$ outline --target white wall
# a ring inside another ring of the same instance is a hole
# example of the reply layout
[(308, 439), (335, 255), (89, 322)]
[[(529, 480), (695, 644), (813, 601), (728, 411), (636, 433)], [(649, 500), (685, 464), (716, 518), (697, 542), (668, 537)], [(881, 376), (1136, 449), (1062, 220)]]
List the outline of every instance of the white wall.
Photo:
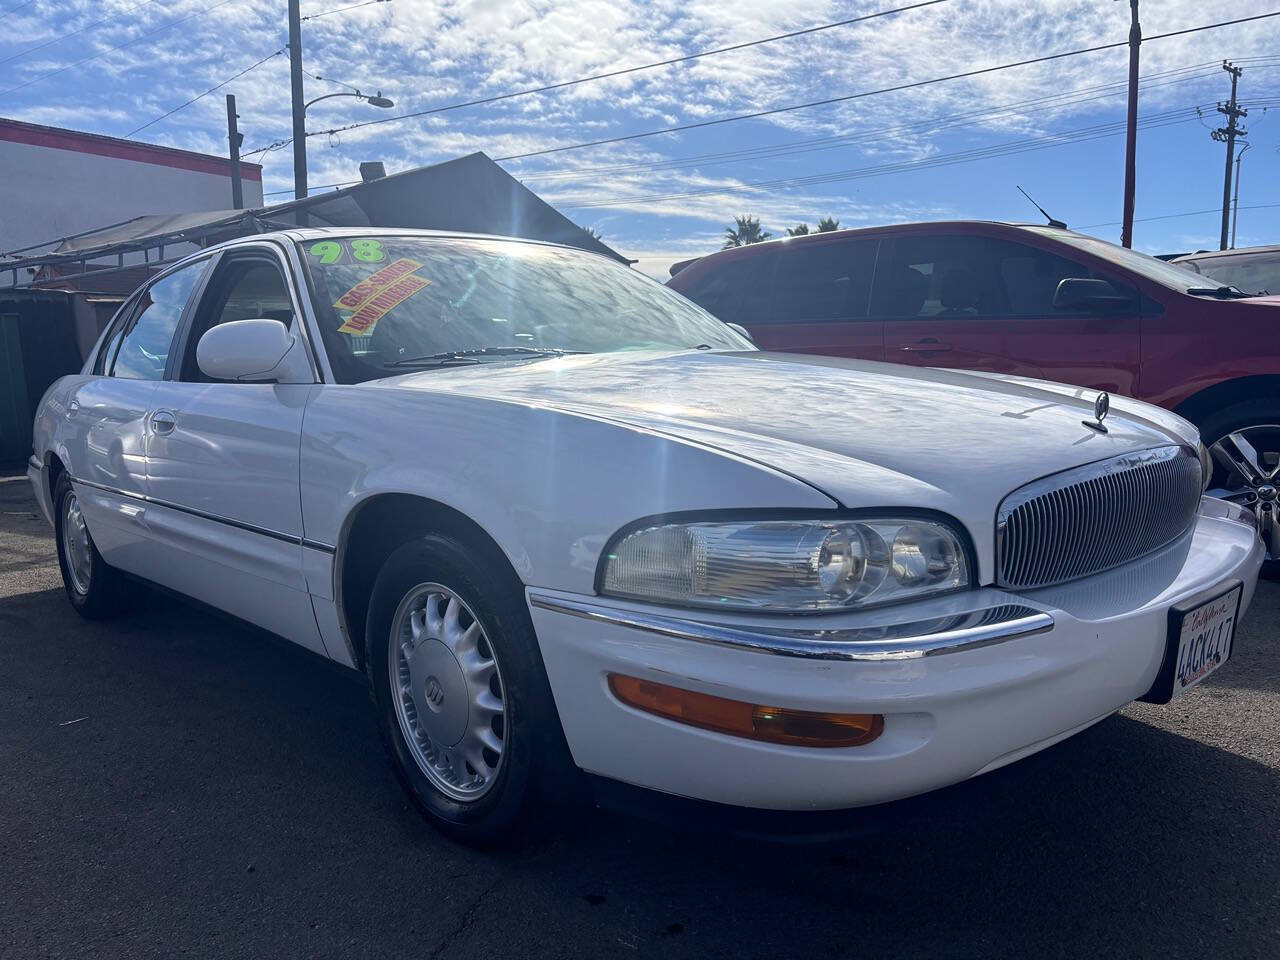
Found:
[[(4, 139), (9, 135), (0, 121), (0, 252), (87, 231), (142, 215), (232, 209), (230, 174), (183, 168), (172, 164), (215, 167), (221, 158), (207, 158), (205, 163), (196, 155), (176, 156), (113, 140), (98, 148), (160, 160), (155, 162), (123, 156), (112, 156)], [(244, 205), (251, 208), (262, 204), (262, 180), (243, 179)]]

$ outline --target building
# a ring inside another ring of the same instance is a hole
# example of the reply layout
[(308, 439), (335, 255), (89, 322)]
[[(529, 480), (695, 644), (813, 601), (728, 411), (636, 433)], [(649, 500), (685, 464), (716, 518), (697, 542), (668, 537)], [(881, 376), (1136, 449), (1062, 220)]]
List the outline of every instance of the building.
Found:
[[(230, 161), (226, 158), (135, 141), (0, 118), (0, 251), (9, 252), (94, 230), (145, 214), (177, 214), (232, 209)], [(241, 163), (245, 206), (260, 207), (263, 202), (261, 165)]]

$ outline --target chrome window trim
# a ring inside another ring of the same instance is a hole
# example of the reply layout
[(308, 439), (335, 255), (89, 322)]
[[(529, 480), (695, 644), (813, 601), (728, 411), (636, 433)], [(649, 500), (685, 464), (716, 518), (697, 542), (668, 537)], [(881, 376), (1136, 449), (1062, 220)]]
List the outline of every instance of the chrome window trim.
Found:
[(1048, 632), (1055, 622), (1049, 614), (1017, 602), (962, 614), (886, 625), (830, 629), (744, 626), (694, 620), (651, 611), (626, 609), (597, 602), (529, 592), (529, 602), (533, 607), (597, 622), (700, 643), (779, 656), (853, 662), (878, 662), (911, 660), (974, 649)]

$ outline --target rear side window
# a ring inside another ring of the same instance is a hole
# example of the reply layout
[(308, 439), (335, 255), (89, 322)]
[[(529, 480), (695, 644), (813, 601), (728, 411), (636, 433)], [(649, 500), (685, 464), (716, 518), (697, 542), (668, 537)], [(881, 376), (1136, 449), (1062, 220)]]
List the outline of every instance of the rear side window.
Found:
[(153, 283), (140, 297), (130, 324), (120, 343), (111, 372), (113, 376), (130, 379), (163, 380), (169, 354), (181, 316), (195, 286), (207, 265), (207, 260), (200, 260)]
[(687, 278), (679, 273), (670, 284), (672, 288), (721, 320), (749, 325), (764, 322), (769, 304), (769, 288), (772, 276), (776, 250), (771, 248), (763, 252), (714, 260), (685, 269), (695, 271)]
[(1114, 279), (1099, 275), (1085, 265), (1047, 250), (1005, 240), (971, 236), (919, 236), (896, 238), (885, 243), (878, 262), (871, 300), (873, 315), (893, 319), (972, 316), (1045, 317), (1065, 315), (1052, 305), (1059, 282), (1067, 278)]
[(864, 318), (868, 315), (868, 303), (878, 244), (876, 239), (860, 239), (837, 242), (783, 244), (775, 276), (774, 298), (767, 322), (782, 323), (820, 322)]

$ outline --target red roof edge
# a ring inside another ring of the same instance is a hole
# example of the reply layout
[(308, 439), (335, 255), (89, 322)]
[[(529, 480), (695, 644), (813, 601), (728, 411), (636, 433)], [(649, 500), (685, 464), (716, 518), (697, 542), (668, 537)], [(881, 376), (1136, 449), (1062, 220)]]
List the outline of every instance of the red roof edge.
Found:
[[(230, 159), (165, 146), (0, 118), (0, 140), (115, 158), (215, 175), (230, 177)], [(262, 165), (241, 161), (241, 174), (244, 179), (262, 182)]]

